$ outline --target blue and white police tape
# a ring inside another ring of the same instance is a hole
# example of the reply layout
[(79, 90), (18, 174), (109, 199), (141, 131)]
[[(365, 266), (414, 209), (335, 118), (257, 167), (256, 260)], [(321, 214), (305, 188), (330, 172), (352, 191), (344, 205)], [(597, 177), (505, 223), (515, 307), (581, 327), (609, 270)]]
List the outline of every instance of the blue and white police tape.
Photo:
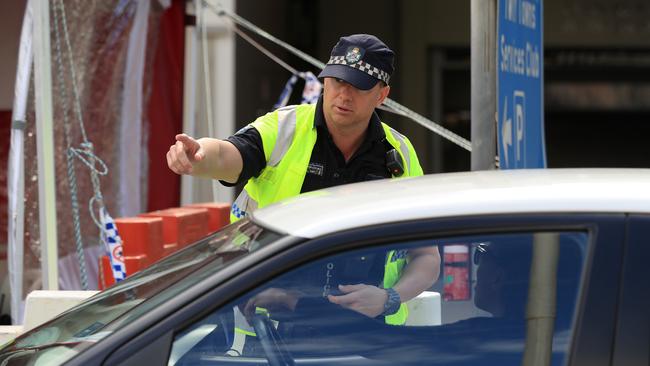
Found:
[(285, 85), (285, 86), (277, 102), (274, 106), (274, 109), (280, 108), (286, 106), (292, 93), (298, 78), (299, 76), (305, 80), (305, 85), (303, 89), (301, 100), (301, 104), (313, 104), (317, 102), (322, 90), (322, 85), (316, 76), (308, 71), (292, 75)]
[(101, 232), (101, 237), (108, 252), (112, 271), (115, 281), (118, 282), (126, 278), (127, 274), (126, 266), (124, 261), (122, 241), (119, 235), (114, 219), (108, 214), (103, 206), (100, 211), (102, 229)]

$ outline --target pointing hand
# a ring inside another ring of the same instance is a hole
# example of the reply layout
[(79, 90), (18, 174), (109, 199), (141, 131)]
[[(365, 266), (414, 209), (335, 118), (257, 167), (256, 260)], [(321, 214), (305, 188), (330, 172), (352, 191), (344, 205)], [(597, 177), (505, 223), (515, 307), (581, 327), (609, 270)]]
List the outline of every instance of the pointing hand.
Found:
[(204, 159), (205, 157), (205, 153), (200, 143), (195, 139), (185, 134), (179, 134), (175, 136), (177, 142), (171, 146), (166, 156), (168, 165), (171, 170), (178, 174), (192, 174), (194, 164)]

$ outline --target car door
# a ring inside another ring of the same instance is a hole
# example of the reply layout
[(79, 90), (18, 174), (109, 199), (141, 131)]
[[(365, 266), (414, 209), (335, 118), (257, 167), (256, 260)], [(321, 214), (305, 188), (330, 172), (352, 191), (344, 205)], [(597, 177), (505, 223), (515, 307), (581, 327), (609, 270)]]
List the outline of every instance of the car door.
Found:
[[(623, 215), (545, 215), (496, 216), (442, 219), (397, 223), (348, 231), (308, 241), (276, 253), (201, 296), (182, 310), (113, 352), (104, 364), (138, 364), (144, 360), (173, 364), (304, 364), (321, 365), (396, 364), (486, 364), (519, 365), (532, 348), (526, 341), (530, 329), (537, 329), (526, 303), (536, 292), (531, 283), (552, 283), (551, 293), (555, 299), (545, 321), (551, 330), (538, 332), (549, 344), (546, 355), (552, 365), (609, 365), (612, 358), (625, 229)], [(352, 309), (332, 304), (328, 295), (337, 296), (338, 284), (363, 284), (377, 288), (382, 285), (384, 268), (391, 252), (407, 254), (417, 248), (438, 247), (441, 259), (438, 279), (418, 298), (409, 303), (411, 322), (398, 326), (390, 325), (380, 316), (372, 318)], [(271, 303), (247, 308), (256, 310), (244, 315), (245, 325), (236, 313), (261, 295), (277, 289), (298, 293), (300, 307), (287, 311)], [(531, 271), (539, 257), (539, 250), (554, 247), (553, 270)], [(246, 327), (245, 348), (234, 349), (236, 328)]]

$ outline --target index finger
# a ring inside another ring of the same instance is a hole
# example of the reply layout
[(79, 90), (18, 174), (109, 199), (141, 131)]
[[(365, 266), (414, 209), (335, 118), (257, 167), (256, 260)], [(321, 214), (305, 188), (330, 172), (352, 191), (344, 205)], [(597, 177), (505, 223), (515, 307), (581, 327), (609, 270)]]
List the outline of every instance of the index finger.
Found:
[(176, 141), (179, 141), (186, 145), (191, 144), (197, 143), (195, 139), (183, 133), (184, 134), (177, 134), (175, 137)]
[[(177, 134), (175, 137), (177, 141), (176, 143), (177, 145), (181, 144), (184, 151), (187, 152), (189, 158), (197, 161), (201, 161), (205, 157), (205, 153), (203, 152), (202, 147), (198, 140), (192, 137), (185, 134)], [(181, 148), (181, 146), (178, 147)]]

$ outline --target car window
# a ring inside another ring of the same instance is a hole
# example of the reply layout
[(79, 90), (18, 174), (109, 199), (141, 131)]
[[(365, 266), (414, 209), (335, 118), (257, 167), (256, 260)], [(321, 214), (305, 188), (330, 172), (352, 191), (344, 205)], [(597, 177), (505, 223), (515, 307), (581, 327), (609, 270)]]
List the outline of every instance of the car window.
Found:
[(281, 235), (263, 228), (247, 220), (242, 220), (176, 253), (129, 277), (49, 322), (22, 335), (6, 345), (0, 352), (0, 365), (11, 360), (10, 364), (48, 364), (52, 362), (61, 363), (106, 337), (117, 329), (133, 321), (197, 283), (200, 279), (211, 275), (248, 254), (282, 237)]
[[(588, 234), (580, 232), (496, 234), (409, 241), (331, 255), (308, 263), (274, 278), (176, 333), (168, 365), (250, 363), (289, 364), (293, 361), (321, 365), (373, 364), (520, 365), (524, 357), (542, 357), (534, 353), (542, 348), (553, 365), (563, 365), (570, 347), (573, 319), (587, 250)], [(373, 291), (385, 285), (392, 262), (403, 260), (404, 266), (400, 273), (400, 280), (410, 268), (414, 255), (424, 248), (437, 248), (440, 255), (439, 278), (432, 286), (406, 304), (408, 314), (404, 322), (394, 322), (382, 315), (371, 317), (361, 314), (362, 310), (334, 304), (328, 295), (339, 296), (350, 288), (337, 286), (366, 284)], [(533, 348), (532, 344), (549, 346)]]

